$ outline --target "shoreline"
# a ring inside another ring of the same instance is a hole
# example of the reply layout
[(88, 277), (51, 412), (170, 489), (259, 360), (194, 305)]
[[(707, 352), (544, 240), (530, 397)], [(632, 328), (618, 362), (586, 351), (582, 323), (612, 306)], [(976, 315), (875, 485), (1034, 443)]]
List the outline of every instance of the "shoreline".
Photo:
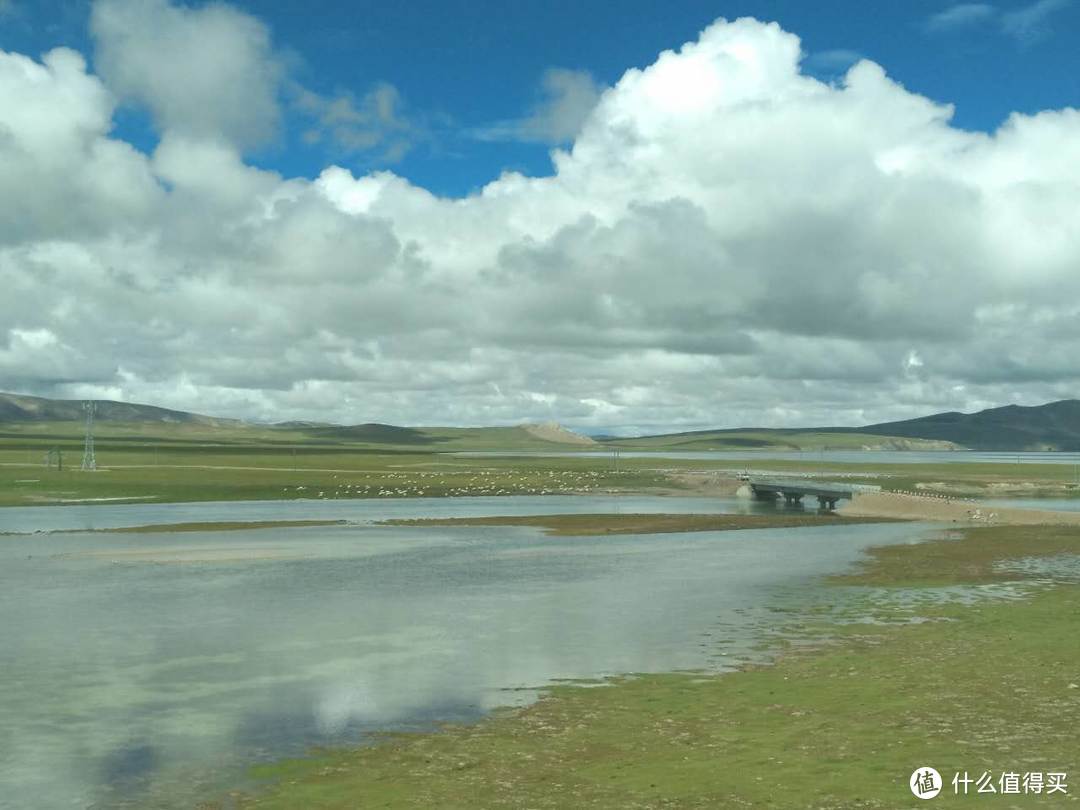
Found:
[[(371, 746), (326, 750), (252, 769), (262, 787), (250, 794), (231, 793), (229, 804), (206, 802), (203, 808), (396, 807), (716, 807), (899, 806), (912, 800), (906, 783), (913, 767), (932, 763), (948, 780), (953, 772), (1016, 769), (1075, 772), (1080, 760), (1075, 730), (1080, 714), (1080, 648), (1058, 643), (1074, 631), (1073, 618), (1080, 609), (1080, 577), (1047, 583), (1045, 573), (1004, 570), (1002, 563), (1020, 557), (1046, 560), (1080, 559), (1080, 532), (1071, 526), (969, 527), (919, 544), (874, 548), (855, 570), (825, 579), (833, 594), (860, 594), (867, 586), (906, 595), (1015, 583), (1020, 597), (915, 603), (866, 596), (844, 612), (790, 618), (798, 632), (773, 661), (722, 674), (684, 673), (616, 677), (601, 690), (555, 685), (530, 707), (497, 711), (477, 724), (446, 726), (436, 732), (384, 735)], [(956, 701), (957, 684), (980, 699)]]
[(1080, 525), (1080, 512), (1069, 512), (1020, 508), (1004, 506), (987, 506), (971, 500), (962, 500), (946, 496), (933, 496), (894, 492), (859, 493), (852, 502), (845, 503), (837, 513), (850, 517), (868, 517), (872, 516), (905, 520), (926, 520), (950, 524), (958, 523), (969, 526), (988, 525), (1028, 526), (1033, 525)]
[(871, 516), (849, 516), (832, 513), (798, 512), (771, 514), (695, 514), (637, 513), (615, 514), (601, 513), (439, 518), (399, 518), (380, 521), (375, 525), (427, 527), (447, 526), (482, 527), (534, 527), (542, 529), (547, 536), (573, 537), (633, 534), (653, 534), (749, 530), (769, 528), (789, 528), (891, 522), (897, 522), (895, 518)]
[(27, 537), (45, 535), (70, 534), (134, 534), (157, 533), (185, 533), (219, 531), (240, 531), (273, 528), (302, 528), (322, 526), (336, 526), (349, 525), (351, 521), (340, 519), (330, 520), (280, 520), (246, 521), (194, 522), (183, 522), (168, 524), (151, 524), (136, 526), (99, 529), (58, 529), (46, 531), (22, 532), (0, 532), (0, 536), (13, 537)]

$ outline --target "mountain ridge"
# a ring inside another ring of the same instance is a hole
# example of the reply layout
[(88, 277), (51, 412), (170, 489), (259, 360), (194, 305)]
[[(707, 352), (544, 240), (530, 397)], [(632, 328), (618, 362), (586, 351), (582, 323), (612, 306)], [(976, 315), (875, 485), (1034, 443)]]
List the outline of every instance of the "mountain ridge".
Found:
[(986, 451), (1080, 451), (1080, 400), (1066, 399), (1035, 406), (1005, 405), (970, 413), (950, 411), (904, 420), (876, 423), (859, 427), (841, 426), (790, 428), (738, 428), (694, 431), (638, 437), (653, 440), (683, 438), (701, 443), (713, 436), (747, 435), (780, 437), (798, 434), (818, 434), (878, 436), (896, 440), (906, 439), (925, 442), (945, 442), (968, 449)]
[[(838, 437), (838, 449), (948, 449), (963, 448), (988, 451), (1080, 451), (1080, 399), (1065, 399), (1034, 406), (1008, 404), (971, 413), (948, 411), (910, 419), (876, 423), (859, 427), (731, 428), (664, 433), (629, 438), (607, 436), (596, 440), (553, 423), (526, 423), (510, 428), (451, 428), (452, 433), (472, 431), (524, 431), (531, 439), (553, 444), (585, 446), (657, 447), (661, 445), (696, 445), (685, 449), (783, 449), (784, 438), (813, 434)], [(409, 427), (372, 423), (336, 425), (319, 422), (292, 421), (260, 426), (269, 429), (300, 429), (315, 436), (407, 445), (432, 445), (446, 440), (426, 435), (434, 428)], [(96, 419), (103, 422), (136, 422), (223, 428), (254, 427), (253, 423), (142, 404), (98, 399)], [(0, 423), (20, 423), (81, 421), (84, 417), (83, 400), (63, 400), (0, 392)], [(881, 437), (881, 442), (863, 440), (861, 445), (853, 434), (863, 437)]]

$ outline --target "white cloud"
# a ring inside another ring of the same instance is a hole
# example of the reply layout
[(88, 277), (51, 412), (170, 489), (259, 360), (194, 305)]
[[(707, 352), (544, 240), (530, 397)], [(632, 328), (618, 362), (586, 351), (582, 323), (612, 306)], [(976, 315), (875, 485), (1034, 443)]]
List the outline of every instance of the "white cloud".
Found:
[(273, 51), (268, 28), (255, 18), (220, 2), (196, 8), (172, 5), (166, 0), (95, 0), (91, 16), (91, 29), (96, 44), (95, 66), (111, 90), (123, 99), (147, 106), (160, 130), (198, 138), (224, 139), (241, 146), (258, 146), (275, 137), (281, 119), (277, 96), (283, 68)]
[(18, 54), (0, 52), (0, 186), (8, 203), (0, 206), (0, 243), (32, 242), (41, 239), (87, 237), (115, 227), (142, 227), (159, 199), (159, 191), (144, 157), (124, 143), (107, 137), (113, 111), (113, 99), (97, 78), (87, 74), (84, 59), (71, 49), (59, 48), (44, 55), (42, 63)]
[(596, 105), (604, 88), (586, 71), (578, 71), (559, 68), (550, 68), (544, 72), (540, 82), (541, 98), (524, 118), (500, 122), (476, 129), (472, 134), (480, 140), (497, 141), (512, 140), (560, 145), (572, 141), (579, 133), (582, 126)]
[[(387, 171), (361, 176), (330, 166), (314, 183), (247, 166), (230, 126), (171, 126), (151, 156), (110, 137), (113, 96), (72, 51), (54, 51), (41, 62), (13, 54), (0, 55), (0, 180), (19, 205), (0, 208), (0, 385), (48, 394), (109, 395), (226, 415), (414, 423), (486, 423), (555, 418), (580, 426), (651, 429), (796, 421), (822, 424), (880, 420), (1009, 399), (1022, 389), (1030, 402), (1071, 394), (1080, 380), (1080, 360), (1066, 349), (1077, 337), (1080, 247), (1080, 111), (1015, 115), (995, 134), (970, 133), (950, 126), (951, 108), (906, 91), (873, 62), (859, 61), (835, 84), (800, 73), (801, 42), (775, 25), (740, 20), (713, 24), (696, 40), (626, 74), (598, 98), (569, 148), (553, 152), (554, 175), (539, 179), (509, 173), (464, 199), (441, 199)], [(352, 122), (363, 104), (350, 102), (340, 119)]]

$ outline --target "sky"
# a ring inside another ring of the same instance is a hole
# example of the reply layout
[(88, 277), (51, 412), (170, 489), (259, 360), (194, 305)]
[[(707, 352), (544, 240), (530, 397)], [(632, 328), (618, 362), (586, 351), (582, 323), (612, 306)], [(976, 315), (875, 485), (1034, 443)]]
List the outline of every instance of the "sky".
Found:
[(55, 397), (117, 399), (249, 419), (476, 426), (554, 420), (588, 432), (630, 433), (740, 426), (853, 425), (955, 410), (1076, 397), (1080, 380), (1080, 55), (1080, 0), (981, 3), (749, 0), (742, 2), (465, 2), (359, 3), (0, 0), (0, 390)]

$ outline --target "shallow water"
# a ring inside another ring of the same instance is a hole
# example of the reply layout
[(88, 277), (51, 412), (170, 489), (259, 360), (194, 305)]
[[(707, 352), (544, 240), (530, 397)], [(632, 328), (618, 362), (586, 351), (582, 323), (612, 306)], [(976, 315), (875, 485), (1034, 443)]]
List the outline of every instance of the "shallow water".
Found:
[(765, 513), (776, 510), (776, 504), (758, 502), (750, 498), (648, 497), (633, 495), (596, 496), (548, 495), (435, 498), (395, 498), (169, 503), (106, 503), (0, 508), (0, 532), (22, 532), (102, 529), (189, 522), (300, 520), (344, 520), (366, 522), (405, 517), (431, 518), (572, 513)]
[[(438, 528), (343, 526), (181, 534), (60, 534), (2, 538), (0, 547), (0, 660), (5, 680), (0, 702), (6, 732), (0, 738), (0, 808), (191, 806), (191, 795), (237, 779), (245, 763), (301, 753), (312, 745), (357, 742), (374, 730), (421, 728), (441, 720), (473, 720), (494, 707), (528, 701), (545, 683), (631, 672), (726, 668), (767, 639), (779, 620), (770, 607), (822, 598), (812, 579), (847, 566), (869, 545), (915, 541), (932, 529), (910, 523), (592, 538), (549, 538), (530, 528)], [(197, 505), (177, 519), (236, 519), (237, 511), (210, 517)], [(401, 514), (425, 514), (414, 501), (378, 505)], [(654, 499), (668, 511), (701, 511), (680, 499)], [(486, 513), (507, 513), (514, 498), (497, 498)], [(645, 511), (650, 499), (627, 500), (628, 511)], [(566, 504), (548, 497), (549, 511), (565, 511)], [(109, 506), (115, 518), (137, 508)]]
[[(974, 451), (873, 451), (867, 450), (783, 451), (750, 449), (717, 451), (635, 451), (623, 450), (619, 452), (619, 458), (643, 458), (697, 460), (777, 460), (811, 462), (829, 462), (859, 464), (928, 464), (951, 463), (1040, 464), (1061, 464), (1080, 465), (1080, 452), (996, 452)], [(489, 457), (533, 456), (538, 457), (587, 457), (612, 458), (612, 450), (537, 452), (519, 451), (464, 451), (447, 454), (456, 456)]]

